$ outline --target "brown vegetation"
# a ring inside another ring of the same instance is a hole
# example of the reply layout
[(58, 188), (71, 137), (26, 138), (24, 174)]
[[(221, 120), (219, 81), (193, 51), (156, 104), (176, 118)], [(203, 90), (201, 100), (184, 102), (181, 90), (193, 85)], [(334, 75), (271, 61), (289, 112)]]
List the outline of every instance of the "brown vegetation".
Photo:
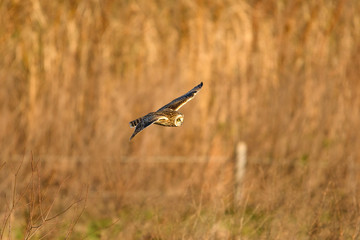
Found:
[[(0, 165), (0, 237), (24, 238), (34, 236), (52, 239), (62, 237), (99, 239), (123, 238), (148, 239), (223, 239), (232, 238), (255, 239), (358, 239), (360, 235), (360, 191), (359, 187), (360, 127), (360, 2), (356, 0), (318, 1), (237, 1), (233, 0), (219, 1), (111, 1), (49, 1), (37, 0), (27, 1), (5, 0), (0, 2), (0, 137), (1, 154)], [(180, 110), (186, 116), (182, 128), (149, 127), (129, 142), (131, 132), (128, 122), (161, 106), (203, 81), (205, 85), (195, 99)], [(231, 163), (214, 159), (231, 159), (238, 140), (248, 144), (248, 162), (241, 203), (234, 207), (229, 206)], [(203, 156), (211, 162), (187, 163), (170, 160), (193, 158)], [(168, 157), (168, 161), (152, 162), (146, 160), (154, 156)]]

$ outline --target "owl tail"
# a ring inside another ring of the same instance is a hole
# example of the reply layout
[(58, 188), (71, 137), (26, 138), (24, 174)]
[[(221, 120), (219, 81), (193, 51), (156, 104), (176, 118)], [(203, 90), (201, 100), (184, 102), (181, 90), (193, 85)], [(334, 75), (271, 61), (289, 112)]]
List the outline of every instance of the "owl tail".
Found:
[(131, 128), (136, 127), (136, 126), (140, 121), (141, 123), (142, 118), (137, 118), (139, 119), (134, 120), (129, 123)]

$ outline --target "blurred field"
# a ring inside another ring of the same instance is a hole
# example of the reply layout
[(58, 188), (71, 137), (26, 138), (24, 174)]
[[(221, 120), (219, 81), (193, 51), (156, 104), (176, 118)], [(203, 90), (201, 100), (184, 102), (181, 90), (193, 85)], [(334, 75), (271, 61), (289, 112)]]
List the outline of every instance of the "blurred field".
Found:
[[(360, 137), (360, 2), (356, 0), (281, 1), (201, 1), (144, 1), (86, 1), (2, 0), (0, 7), (0, 238), (91, 239), (360, 239)], [(180, 110), (186, 116), (182, 128), (150, 127), (129, 142), (133, 129), (129, 128), (128, 122), (158, 108), (202, 81), (205, 85), (195, 99)], [(248, 144), (248, 161), (241, 203), (231, 204), (233, 149), (239, 140)], [(209, 159), (204, 163), (181, 163), (173, 159), (194, 159), (198, 157)], [(148, 160), (159, 156), (169, 160), (159, 163)], [(137, 163), (127, 163), (122, 159), (135, 159)]]

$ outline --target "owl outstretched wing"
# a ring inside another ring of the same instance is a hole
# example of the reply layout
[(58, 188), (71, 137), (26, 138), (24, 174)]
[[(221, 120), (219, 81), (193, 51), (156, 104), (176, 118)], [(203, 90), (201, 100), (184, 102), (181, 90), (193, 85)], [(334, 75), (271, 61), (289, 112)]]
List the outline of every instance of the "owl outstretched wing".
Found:
[(188, 92), (185, 94), (175, 99), (169, 103), (157, 110), (158, 111), (168, 108), (176, 111), (193, 98), (199, 91), (202, 87), (203, 86), (203, 82), (200, 83), (200, 84), (196, 86)]
[(135, 129), (132, 135), (129, 140), (131, 140), (134, 136), (147, 127), (160, 120), (165, 119), (166, 121), (167, 117), (165, 116), (164, 116), (154, 113), (149, 113), (143, 117), (130, 122), (130, 126), (133, 127), (135, 126)]

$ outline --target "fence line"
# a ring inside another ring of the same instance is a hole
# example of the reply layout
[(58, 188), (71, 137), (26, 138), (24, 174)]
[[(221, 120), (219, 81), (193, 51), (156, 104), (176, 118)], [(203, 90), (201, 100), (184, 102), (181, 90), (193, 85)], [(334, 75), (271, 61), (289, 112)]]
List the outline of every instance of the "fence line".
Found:
[[(137, 156), (102, 157), (80, 156), (70, 156), (38, 155), (34, 157), (35, 161), (41, 160), (46, 163), (55, 162), (61, 162), (61, 164), (70, 165), (80, 163), (87, 163), (93, 159), (100, 159), (105, 162), (109, 163), (114, 162), (124, 163), (128, 164), (135, 163), (137, 164), (142, 163), (146, 164), (149, 163), (190, 163), (202, 163), (206, 164), (210, 162), (227, 162), (232, 163), (233, 173), (232, 181), (233, 189), (233, 198), (232, 200), (235, 205), (241, 201), (243, 180), (246, 171), (247, 157), (247, 145), (243, 142), (239, 142), (235, 147), (235, 156), (231, 157), (217, 156), (219, 157), (203, 156), (193, 156), (189, 157), (181, 156), (153, 156), (149, 157)], [(17, 155), (8, 157), (2, 156), (1, 161), (5, 159), (12, 161), (24, 161), (31, 159), (31, 154), (22, 155)]]
[[(151, 162), (158, 163), (168, 163), (172, 162), (177, 163), (204, 163), (210, 161), (223, 161), (229, 159), (229, 157), (219, 156), (214, 157), (210, 156), (192, 156), (188, 157), (184, 156), (130, 156), (108, 157), (102, 157), (80, 156), (65, 156), (43, 155), (36, 155), (34, 160), (39, 160), (47, 162), (64, 160), (71, 162), (87, 162), (93, 159), (99, 159), (103, 161), (111, 162), (115, 161), (125, 163), (147, 163)], [(31, 155), (16, 155), (1, 157), (1, 159), (6, 159), (10, 160), (21, 161), (25, 159), (30, 159)]]

